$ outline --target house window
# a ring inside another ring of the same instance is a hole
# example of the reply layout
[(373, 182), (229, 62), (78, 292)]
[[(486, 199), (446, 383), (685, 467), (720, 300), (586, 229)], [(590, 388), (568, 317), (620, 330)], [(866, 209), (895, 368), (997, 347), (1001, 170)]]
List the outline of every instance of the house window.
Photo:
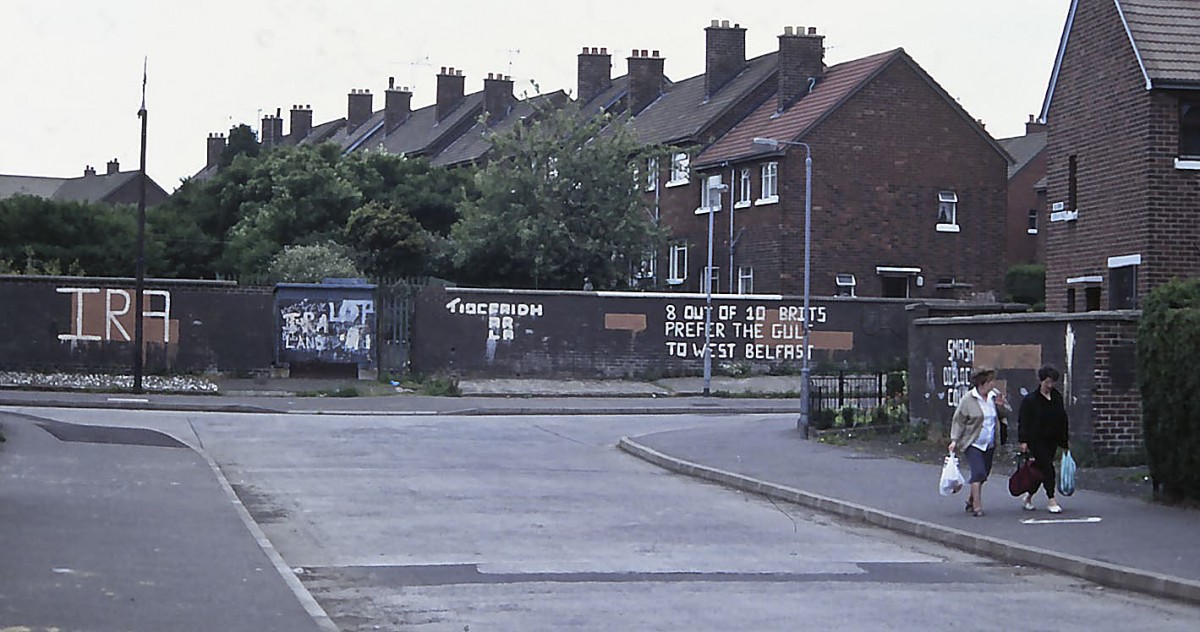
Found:
[(1067, 288), (1066, 307), (1066, 311), (1069, 313), (1073, 313), (1077, 310), (1076, 303), (1076, 290), (1073, 288)]
[(744, 167), (740, 172), (738, 207), (749, 206), (751, 202), (751, 180), (750, 169)]
[(1097, 311), (1101, 309), (1101, 294), (1102, 288), (1099, 286), (1090, 286), (1085, 288), (1085, 311)]
[(754, 291), (753, 286), (754, 279), (753, 268), (750, 266), (740, 266), (738, 269), (738, 281), (737, 290), (738, 294), (752, 294)]
[(652, 191), (657, 189), (658, 177), (658, 157), (650, 157), (647, 162), (646, 189), (648, 191)]
[(886, 298), (909, 298), (909, 276), (881, 276), (882, 286), (882, 296)]
[(1077, 203), (1077, 155), (1069, 155), (1068, 174), (1068, 208), (1065, 210), (1072, 211), (1078, 210)]
[(672, 245), (670, 250), (668, 283), (673, 285), (682, 284), (687, 277), (688, 263), (688, 248), (686, 243)]
[[(714, 293), (719, 292), (719, 267), (714, 267), (710, 268), (705, 265), (703, 278), (701, 280), (700, 291), (706, 293), (710, 291)], [(707, 278), (710, 285), (709, 287), (704, 287), (704, 278)]]
[(1200, 159), (1200, 101), (1195, 102), (1185, 102), (1181, 104), (1180, 121), (1180, 155), (1186, 157), (1194, 159)]
[(767, 202), (778, 201), (778, 162), (770, 162), (762, 165), (761, 176), (761, 192), (760, 201)]
[(938, 212), (936, 229), (940, 232), (959, 232), (960, 229), (957, 222), (957, 208), (958, 198), (956, 192), (952, 191), (940, 191), (938, 194)]
[(635, 287), (648, 282), (652, 282), (656, 275), (656, 253), (652, 252), (647, 252), (641, 260), (634, 268), (631, 276), (632, 280), (630, 285)]
[(836, 274), (837, 296), (847, 296), (851, 297), (856, 296), (855, 290), (856, 286), (856, 277), (852, 274)]
[(689, 181), (689, 158), (687, 153), (681, 152), (676, 154), (672, 157), (671, 172), (671, 178), (666, 186), (675, 186), (685, 184)]
[(1137, 309), (1137, 264), (1110, 269), (1109, 304), (1109, 309), (1116, 310)]
[(1029, 209), (1028, 219), (1027, 234), (1034, 235), (1038, 233), (1038, 209)]
[(704, 185), (701, 190), (701, 201), (697, 213), (706, 213), (710, 211), (719, 211), (721, 208), (721, 193), (725, 188), (722, 183), (722, 179), (720, 175), (716, 175), (702, 179)]

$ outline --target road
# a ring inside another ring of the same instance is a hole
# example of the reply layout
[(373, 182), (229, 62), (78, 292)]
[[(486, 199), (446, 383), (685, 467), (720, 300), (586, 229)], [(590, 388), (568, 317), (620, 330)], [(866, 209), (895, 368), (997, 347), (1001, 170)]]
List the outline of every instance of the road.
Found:
[(152, 427), (206, 451), (217, 463), (276, 549), (341, 630), (646, 630), (947, 629), (973, 619), (974, 629), (1003, 630), (1060, 622), (1068, 629), (1196, 630), (1200, 613), (1193, 607), (1112, 590), (1034, 569), (1013, 567), (939, 546), (671, 474), (617, 451), (614, 444), (620, 436), (727, 423), (728, 417), (699, 415), (523, 417), (273, 415), (26, 409), (24, 413), (78, 423)]

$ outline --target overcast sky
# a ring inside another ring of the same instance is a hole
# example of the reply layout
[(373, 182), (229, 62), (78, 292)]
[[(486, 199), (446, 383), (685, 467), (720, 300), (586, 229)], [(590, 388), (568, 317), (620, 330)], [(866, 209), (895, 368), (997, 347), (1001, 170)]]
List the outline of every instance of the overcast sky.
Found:
[(108, 160), (118, 158), (122, 170), (137, 169), (143, 57), (148, 58), (149, 174), (168, 191), (204, 166), (206, 136), (244, 122), (257, 129), (262, 115), (310, 103), (316, 123), (344, 116), (349, 89), (370, 88), (380, 109), (389, 76), (414, 89), (413, 108), (433, 103), (437, 69), (445, 65), (464, 70), (467, 92), (479, 90), (488, 71), (512, 75), (516, 92), (576, 90), (576, 55), (583, 46), (607, 47), (613, 55), (613, 76), (624, 74), (631, 49), (658, 49), (665, 58), (667, 76), (678, 81), (704, 72), (704, 27), (716, 18), (746, 26), (748, 58), (775, 50), (784, 25), (815, 26), (825, 37), (827, 65), (902, 47), (997, 138), (1021, 135), (1028, 115), (1040, 109), (1070, 0), (701, 0), (690, 2), (515, 0), (412, 1), (408, 0), (0, 0), (0, 86), (0, 174), (74, 177), (90, 164), (102, 173)]

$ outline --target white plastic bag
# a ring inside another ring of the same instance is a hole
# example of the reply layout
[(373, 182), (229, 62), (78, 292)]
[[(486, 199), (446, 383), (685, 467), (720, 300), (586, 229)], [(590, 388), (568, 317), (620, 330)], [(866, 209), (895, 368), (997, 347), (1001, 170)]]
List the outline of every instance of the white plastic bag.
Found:
[(1076, 464), (1068, 449), (1063, 454), (1058, 472), (1057, 488), (1060, 493), (1066, 496), (1071, 496), (1075, 490), (1075, 480)]
[(957, 457), (951, 454), (946, 457), (944, 466), (941, 474), (939, 486), (939, 493), (944, 496), (948, 496), (961, 490), (966, 481), (960, 471)]

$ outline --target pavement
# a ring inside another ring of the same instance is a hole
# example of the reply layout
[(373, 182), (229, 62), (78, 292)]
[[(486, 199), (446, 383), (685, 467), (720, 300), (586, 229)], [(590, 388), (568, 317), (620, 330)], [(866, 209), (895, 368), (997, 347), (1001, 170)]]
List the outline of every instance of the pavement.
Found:
[[(1039, 566), (1113, 587), (1200, 604), (1200, 513), (1086, 490), (1061, 500), (1065, 513), (1025, 512), (1006, 490), (1007, 464), (998, 463), (984, 495), (986, 516), (975, 518), (963, 512), (963, 494), (943, 498), (935, 490), (940, 467), (870, 455), (803, 439), (790, 418), (798, 402), (791, 398), (698, 397), (699, 377), (650, 384), (612, 381), (484, 380), (460, 382), (464, 396), (300, 397), (298, 393), (331, 390), (327, 382), (225, 381), (219, 395), (140, 395), (80, 392), (0, 390), (0, 407), (60, 407), (198, 410), (252, 413), (447, 415), (770, 414), (774, 416), (733, 420), (716, 428), (683, 430), (619, 439), (620, 449), (672, 471), (810, 507), (1019, 565)], [(12, 411), (0, 411), (7, 443), (0, 443), (0, 569), (0, 630), (336, 630), (335, 626), (275, 551), (210, 457), (151, 430), (53, 424)], [(713, 380), (712, 392), (785, 395), (795, 390), (794, 377)]]

